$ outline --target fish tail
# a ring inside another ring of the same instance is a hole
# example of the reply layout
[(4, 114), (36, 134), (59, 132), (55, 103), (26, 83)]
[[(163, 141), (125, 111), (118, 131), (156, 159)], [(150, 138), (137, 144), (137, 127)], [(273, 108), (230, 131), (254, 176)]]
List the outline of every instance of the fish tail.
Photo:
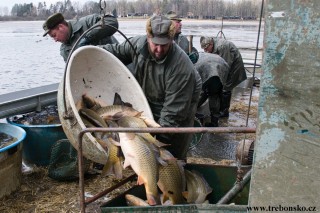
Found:
[(152, 206), (156, 205), (160, 205), (161, 204), (160, 199), (160, 197), (159, 196), (155, 196), (151, 194), (147, 194), (147, 200), (148, 204)]

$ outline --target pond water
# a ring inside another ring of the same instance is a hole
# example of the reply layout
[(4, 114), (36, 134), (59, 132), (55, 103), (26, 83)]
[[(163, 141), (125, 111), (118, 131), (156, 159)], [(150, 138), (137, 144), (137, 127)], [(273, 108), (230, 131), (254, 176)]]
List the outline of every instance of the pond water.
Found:
[[(55, 42), (49, 37), (43, 37), (42, 21), (12, 21), (8, 22), (0, 22), (0, 40), (1, 44), (0, 55), (1, 62), (0, 79), (0, 95), (12, 92), (60, 82), (64, 73), (65, 63), (59, 53), (60, 43)], [(236, 21), (232, 22), (223, 22), (223, 32), (227, 39), (232, 41), (240, 48), (244, 48), (255, 49), (257, 42), (259, 23), (258, 21)], [(199, 40), (201, 35), (216, 36), (221, 29), (222, 22), (218, 20), (183, 20), (182, 34), (187, 35), (194, 35), (193, 43), (196, 48), (201, 51)], [(128, 37), (145, 34), (145, 27), (146, 19), (135, 20), (127, 19), (119, 19), (119, 30)], [(240, 49), (244, 60), (253, 60), (255, 55), (255, 51)], [(116, 33), (115, 37), (121, 42), (125, 40), (121, 33)], [(262, 42), (263, 28), (260, 35), (259, 47), (262, 48)], [(259, 52), (258, 59), (261, 59), (261, 52)]]

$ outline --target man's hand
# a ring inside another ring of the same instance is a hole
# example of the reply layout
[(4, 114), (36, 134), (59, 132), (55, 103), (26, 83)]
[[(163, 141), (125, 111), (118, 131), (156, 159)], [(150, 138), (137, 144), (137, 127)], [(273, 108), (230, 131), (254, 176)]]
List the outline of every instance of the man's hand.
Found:
[(190, 60), (191, 60), (194, 65), (198, 60), (199, 58), (199, 54), (196, 52), (194, 52), (188, 55)]

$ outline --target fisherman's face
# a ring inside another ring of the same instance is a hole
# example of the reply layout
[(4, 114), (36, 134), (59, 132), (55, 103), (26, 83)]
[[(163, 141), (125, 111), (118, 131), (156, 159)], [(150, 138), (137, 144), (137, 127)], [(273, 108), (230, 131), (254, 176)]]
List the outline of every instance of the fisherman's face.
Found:
[(57, 42), (65, 43), (68, 39), (69, 34), (68, 30), (69, 30), (67, 26), (62, 24), (58, 24), (57, 26), (49, 31), (48, 35), (52, 38)]
[(148, 38), (149, 50), (150, 54), (157, 60), (161, 60), (165, 58), (168, 53), (169, 50), (172, 44), (172, 39), (169, 43), (162, 45), (153, 43), (151, 39), (152, 38)]
[(176, 34), (180, 34), (181, 32), (182, 25), (181, 21), (177, 20), (172, 20), (175, 25), (175, 32)]
[(213, 43), (211, 43), (207, 44), (208, 45), (204, 48), (204, 52), (208, 53), (212, 53), (213, 51)]

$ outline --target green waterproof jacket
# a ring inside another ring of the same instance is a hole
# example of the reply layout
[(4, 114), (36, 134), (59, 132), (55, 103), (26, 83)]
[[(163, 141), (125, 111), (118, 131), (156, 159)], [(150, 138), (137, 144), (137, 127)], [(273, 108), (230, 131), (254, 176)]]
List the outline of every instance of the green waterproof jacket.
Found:
[[(65, 62), (69, 55), (71, 50), (78, 39), (82, 34), (90, 28), (95, 25), (100, 25), (101, 16), (97, 14), (93, 14), (81, 18), (78, 20), (72, 20), (68, 22), (69, 30), (70, 33), (68, 41), (60, 45), (60, 54), (63, 58)], [(98, 27), (93, 29), (86, 34), (86, 36), (88, 39), (88, 44), (95, 45), (101, 45), (110, 43), (110, 44), (119, 42), (112, 36), (117, 30), (118, 28), (118, 21), (113, 15), (107, 15), (103, 18), (106, 25), (111, 25), (112, 27), (105, 26), (104, 28)]]
[(229, 73), (229, 66), (223, 58), (216, 54), (207, 53), (203, 52), (199, 52), (199, 59), (195, 66), (199, 73), (201, 77), (203, 85), (204, 84), (205, 84), (207, 80), (214, 76), (218, 76), (223, 86), (225, 86), (227, 82), (227, 78)]
[(187, 55), (196, 54), (197, 59), (195, 60), (197, 61), (199, 57), (199, 53), (197, 49), (196, 48), (192, 46), (191, 52), (190, 53), (189, 46), (190, 45), (189, 41), (186, 36), (185, 36), (181, 34), (176, 34), (174, 38), (175, 43), (178, 44), (178, 45)]
[(230, 68), (230, 70), (226, 84), (223, 89), (226, 90), (230, 91), (239, 84), (247, 78), (242, 57), (237, 47), (231, 42), (227, 40), (219, 38), (213, 38), (214, 46), (213, 52), (212, 53), (220, 55), (228, 64)]
[(185, 36), (181, 34), (177, 34), (176, 36), (175, 34), (174, 40), (177, 45), (178, 43), (178, 46), (184, 50), (188, 55), (189, 53), (189, 42), (186, 36)]
[[(193, 126), (194, 121), (194, 117), (196, 110), (202, 85), (200, 76), (189, 59), (185, 52), (174, 43), (171, 47), (166, 58), (161, 61), (157, 61), (150, 55), (146, 36), (137, 36), (129, 39), (135, 50), (134, 51), (127, 41), (121, 44), (104, 45), (103, 48), (112, 53), (126, 65), (133, 63), (133, 69), (132, 71), (143, 90), (152, 111), (155, 120), (163, 127), (188, 127)], [(163, 142), (172, 144), (169, 148), (173, 155), (181, 159), (185, 158), (192, 139), (192, 134), (159, 134), (157, 138)]]

